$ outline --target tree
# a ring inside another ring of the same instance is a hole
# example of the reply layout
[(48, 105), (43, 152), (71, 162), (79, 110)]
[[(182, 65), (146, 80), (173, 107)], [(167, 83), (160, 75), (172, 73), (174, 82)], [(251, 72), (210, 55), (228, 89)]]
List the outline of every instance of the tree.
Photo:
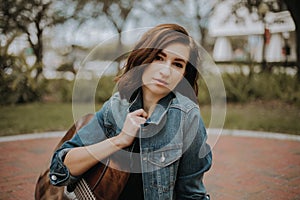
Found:
[[(1, 55), (0, 63), (1, 67), (0, 76), (0, 81), (2, 84), (0, 89), (1, 95), (6, 94), (14, 97), (12, 102), (20, 102), (33, 101), (40, 98), (38, 87), (43, 79), (43, 70), (44, 66), (43, 61), (45, 46), (44, 36), (51, 28), (58, 24), (63, 23), (69, 19), (76, 19), (81, 25), (89, 20), (99, 17), (105, 18), (114, 28), (119, 35), (119, 41), (116, 49), (122, 53), (121, 34), (129, 18), (133, 6), (134, 0), (92, 0), (88, 1), (84, 0), (71, 0), (61, 1), (39, 0), (22, 0), (16, 1), (12, 0), (8, 0), (0, 3), (0, 27), (1, 47), (0, 51)], [(9, 52), (9, 48), (14, 45), (14, 40), (19, 37), (22, 37), (26, 47), (26, 51), (32, 57), (34, 57), (34, 62), (29, 65), (26, 61), (27, 55), (24, 54), (24, 50), (20, 49), (17, 54)], [(30, 92), (30, 98), (23, 98), (29, 95)], [(18, 88), (24, 88), (19, 91)]]
[[(127, 53), (124, 53), (129, 47), (124, 45), (122, 39), (123, 34), (122, 33), (126, 27), (127, 23), (135, 20), (131, 16), (133, 10), (139, 5), (136, 0), (74, 0), (70, 0), (71, 4), (74, 5), (74, 10), (72, 18), (77, 25), (78, 31), (87, 25), (91, 25), (98, 30), (100, 26), (104, 33), (105, 32), (111, 31), (115, 33), (116, 37), (113, 37), (110, 41), (109, 48), (106, 43), (105, 45), (97, 46), (96, 50), (92, 51), (93, 53), (89, 55), (88, 59), (105, 60), (111, 60), (118, 61), (113, 65), (119, 70), (119, 65), (125, 54)], [(59, 71), (69, 71), (72, 66), (72, 62), (76, 60), (74, 59), (70, 62), (66, 64), (70, 65), (66, 68), (66, 66), (59, 67)], [(78, 44), (71, 44), (70, 48), (74, 49), (75, 46), (79, 48)], [(90, 48), (91, 43), (84, 48)], [(74, 53), (73, 51), (69, 51), (70, 54)], [(95, 46), (98, 44), (91, 44)]]
[(284, 0), (285, 4), (286, 4), (288, 9), (291, 13), (291, 15), (295, 23), (296, 29), (297, 48), (296, 50), (297, 56), (297, 60), (296, 64), (297, 68), (297, 76), (299, 81), (300, 79), (300, 29), (299, 31), (300, 25), (300, 12), (299, 14), (300, 6), (300, 1), (298, 0)]
[(118, 35), (118, 40), (116, 50), (116, 55), (118, 56), (117, 61), (118, 59), (118, 65), (120, 65), (120, 62), (123, 56), (122, 56), (124, 48), (124, 46), (122, 43), (122, 33), (124, 29), (130, 18), (130, 14), (134, 7), (135, 0), (108, 0), (104, 0), (103, 2), (103, 6), (102, 11), (105, 16), (113, 26), (116, 31)]
[[(130, 17), (131, 12), (138, 1), (132, 0), (70, 0), (62, 1), (58, 0), (54, 1), (46, 0), (21, 0), (19, 1), (7, 0), (0, 5), (0, 35), (4, 42), (1, 43), (1, 82), (6, 82), (7, 87), (1, 91), (6, 91), (7, 94), (11, 93), (15, 93), (17, 87), (11, 87), (11, 85), (26, 85), (33, 95), (32, 100), (39, 99), (40, 95), (36, 89), (39, 81), (43, 80), (43, 69), (44, 67), (43, 60), (45, 48), (45, 35), (50, 29), (58, 24), (63, 23), (70, 19), (77, 21), (80, 26), (90, 20), (100, 19), (98, 24), (101, 26), (104, 20), (110, 24), (119, 36), (117, 47), (114, 49), (122, 53), (122, 33)], [(29, 66), (26, 60), (26, 56), (22, 52), (15, 56), (8, 51), (9, 47), (12, 46), (14, 39), (20, 36), (26, 36), (25, 42), (27, 46), (26, 51), (31, 53), (35, 59), (33, 64)], [(13, 77), (13, 72), (19, 76), (26, 76), (27, 78), (17, 84), (10, 83), (5, 77)], [(70, 65), (59, 68), (59, 70), (72, 70), (73, 73), (76, 73), (72, 67), (72, 62)], [(19, 102), (28, 101), (28, 99), (19, 99), (14, 102)], [(116, 51), (114, 55), (120, 55)], [(19, 70), (24, 74), (18, 74)], [(16, 62), (18, 60), (23, 62)], [(19, 65), (16, 63), (23, 63)]]
[(191, 0), (194, 10), (194, 14), (192, 17), (196, 22), (198, 29), (198, 30), (201, 34), (201, 38), (200, 43), (206, 50), (209, 50), (210, 49), (210, 45), (207, 40), (208, 40), (208, 27), (209, 19), (214, 12), (215, 6), (218, 2), (218, 0), (211, 1), (201, 0), (193, 0), (192, 2)]
[[(68, 19), (64, 12), (57, 6), (57, 2), (38, 0), (21, 0), (17, 1), (11, 0), (6, 0), (0, 4), (0, 35), (2, 39), (1, 48), (1, 73), (1, 82), (5, 80), (5, 89), (3, 85), (0, 91), (8, 95), (15, 96), (17, 97), (11, 103), (33, 101), (40, 98), (39, 83), (41, 79), (43, 68), (44, 43), (43, 38), (45, 31), (56, 24), (61, 23)], [(27, 55), (22, 54), (22, 49), (18, 49), (19, 52), (17, 56), (8, 51), (17, 37), (24, 37), (26, 38), (21, 41), (27, 45), (27, 51), (35, 57), (34, 62), (30, 64), (26, 60)]]
[(69, 19), (58, 12), (63, 13), (63, 10), (54, 9), (55, 3), (51, 1), (35, 0), (22, 0), (18, 1), (8, 0), (2, 3), (0, 12), (2, 16), (1, 20), (0, 33), (4, 36), (6, 40), (9, 40), (17, 34), (22, 36), (22, 34), (26, 35), (29, 47), (36, 58), (34, 65), (35, 71), (35, 79), (37, 79), (41, 76), (43, 69), (43, 52), (44, 48), (43, 41), (44, 31), (58, 23), (62, 23)]

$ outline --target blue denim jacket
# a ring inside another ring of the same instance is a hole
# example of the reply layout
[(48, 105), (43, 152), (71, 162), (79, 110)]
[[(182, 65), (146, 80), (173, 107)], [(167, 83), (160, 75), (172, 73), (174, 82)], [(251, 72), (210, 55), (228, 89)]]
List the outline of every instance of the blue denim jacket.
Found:
[[(176, 92), (175, 94), (171, 93), (159, 101), (152, 114), (141, 127), (139, 133), (140, 153), (138, 154), (141, 168), (145, 200), (174, 199), (206, 199), (206, 191), (202, 181), (204, 173), (210, 168), (212, 160), (212, 156), (210, 148), (206, 142), (207, 136), (198, 105), (186, 97)], [(63, 162), (64, 157), (71, 148), (97, 143), (120, 133), (127, 114), (142, 107), (141, 93), (136, 98), (132, 103), (128, 103), (125, 99), (121, 99), (119, 93), (115, 93), (103, 106), (96, 114), (94, 118), (84, 127), (70, 140), (64, 143), (54, 154), (51, 162), (50, 171), (50, 180), (53, 185), (67, 185), (76, 181), (81, 177), (73, 177)], [(128, 154), (130, 159), (123, 159), (129, 162), (137, 155), (124, 150), (122, 155)], [(129, 169), (134, 172), (139, 169)]]

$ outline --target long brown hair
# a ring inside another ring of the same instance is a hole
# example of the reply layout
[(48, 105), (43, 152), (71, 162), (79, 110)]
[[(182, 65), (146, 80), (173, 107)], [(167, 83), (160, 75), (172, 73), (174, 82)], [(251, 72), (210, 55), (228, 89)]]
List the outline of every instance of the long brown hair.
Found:
[(117, 86), (119, 91), (122, 98), (126, 98), (128, 100), (134, 98), (136, 90), (142, 86), (142, 75), (145, 68), (147, 64), (151, 63), (162, 50), (167, 46), (172, 43), (176, 43), (178, 42), (188, 46), (190, 49), (190, 57), (186, 67), (184, 78), (189, 83), (193, 90), (193, 92), (186, 89), (186, 85), (182, 81), (178, 84), (174, 90), (179, 91), (179, 92), (195, 101), (198, 101), (196, 100), (198, 93), (198, 86), (197, 81), (199, 74), (197, 69), (199, 62), (199, 55), (197, 46), (193, 39), (189, 35), (188, 33), (183, 27), (176, 24), (161, 24), (151, 29), (145, 33), (128, 56), (127, 61), (124, 67), (121, 75), (116, 78), (118, 82)]

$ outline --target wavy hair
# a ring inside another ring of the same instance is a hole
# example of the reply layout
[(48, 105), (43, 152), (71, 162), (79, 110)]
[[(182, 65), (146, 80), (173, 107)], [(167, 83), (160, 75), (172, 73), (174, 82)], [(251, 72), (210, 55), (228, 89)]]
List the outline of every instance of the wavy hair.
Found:
[(183, 27), (176, 24), (161, 24), (149, 30), (145, 33), (143, 35), (132, 51), (131, 51), (123, 68), (123, 72), (116, 78), (118, 90), (122, 98), (124, 98), (130, 101), (135, 97), (138, 88), (142, 87), (142, 75), (146, 66), (152, 62), (153, 62), (156, 57), (164, 48), (170, 44), (175, 43), (180, 43), (188, 46), (190, 51), (189, 58), (186, 68), (184, 76), (185, 79), (189, 84), (193, 91), (186, 89), (186, 85), (182, 79), (174, 89), (176, 91), (177, 91), (193, 100), (193, 101), (197, 102), (198, 88), (197, 82), (199, 75), (197, 68), (199, 64), (199, 54), (197, 46), (193, 39), (189, 35), (188, 33)]

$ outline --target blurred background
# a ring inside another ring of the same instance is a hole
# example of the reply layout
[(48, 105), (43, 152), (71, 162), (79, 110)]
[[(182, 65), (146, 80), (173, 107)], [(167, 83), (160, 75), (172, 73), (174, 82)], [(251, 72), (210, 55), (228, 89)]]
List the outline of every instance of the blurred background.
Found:
[[(0, 6), (0, 136), (37, 132), (64, 130), (73, 123), (72, 110), (72, 95), (75, 77), (83, 63), (86, 70), (86, 78), (99, 80), (95, 98), (97, 110), (110, 97), (115, 85), (113, 77), (120, 72), (122, 57), (114, 60), (108, 59), (119, 52), (130, 51), (137, 37), (132, 30), (154, 26), (161, 23), (177, 23), (185, 27), (191, 35), (208, 53), (221, 71), (226, 92), (227, 112), (224, 128), (254, 130), (296, 134), (300, 134), (300, 125), (298, 121), (300, 114), (300, 93), (299, 84), (300, 80), (299, 47), (300, 37), (298, 29), (300, 24), (299, 1), (293, 0), (157, 0), (150, 1), (142, 0), (42, 0), (4, 0)], [(200, 89), (199, 99), (205, 123), (208, 124), (210, 120), (210, 97), (204, 80), (199, 79)], [(80, 94), (88, 100), (90, 98), (83, 88)]]

